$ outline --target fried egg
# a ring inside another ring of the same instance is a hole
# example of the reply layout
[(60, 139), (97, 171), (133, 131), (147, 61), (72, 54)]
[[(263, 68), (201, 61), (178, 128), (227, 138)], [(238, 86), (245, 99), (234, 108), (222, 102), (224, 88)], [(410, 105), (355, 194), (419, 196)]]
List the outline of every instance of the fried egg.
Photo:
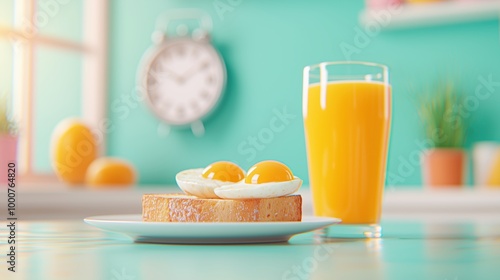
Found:
[(214, 193), (220, 198), (235, 199), (264, 198), (278, 197), (291, 194), (297, 191), (300, 187), (302, 183), (301, 179), (293, 175), (290, 169), (283, 163), (275, 161), (264, 161), (256, 164), (250, 168), (244, 180), (237, 183), (224, 185), (214, 189)]
[(216, 162), (208, 166), (204, 169), (201, 168), (197, 169), (191, 169), (180, 172), (176, 175), (176, 180), (179, 187), (187, 194), (196, 196), (200, 198), (220, 198), (215, 194), (214, 190), (225, 185), (234, 184), (243, 180), (245, 176), (244, 171), (237, 165), (231, 162), (223, 161)]

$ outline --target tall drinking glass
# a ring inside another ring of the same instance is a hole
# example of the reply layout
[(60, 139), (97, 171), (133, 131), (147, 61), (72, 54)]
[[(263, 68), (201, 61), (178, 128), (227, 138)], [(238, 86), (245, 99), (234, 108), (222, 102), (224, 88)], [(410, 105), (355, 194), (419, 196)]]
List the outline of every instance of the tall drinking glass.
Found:
[(381, 231), (379, 224), (381, 213), (381, 204), (385, 178), (391, 116), (391, 89), (388, 78), (388, 70), (386, 66), (367, 62), (326, 62), (305, 67), (303, 74), (303, 112), (310, 184), (313, 197), (313, 206), (315, 215), (342, 218), (341, 224), (327, 229), (325, 233), (328, 237), (380, 237)]

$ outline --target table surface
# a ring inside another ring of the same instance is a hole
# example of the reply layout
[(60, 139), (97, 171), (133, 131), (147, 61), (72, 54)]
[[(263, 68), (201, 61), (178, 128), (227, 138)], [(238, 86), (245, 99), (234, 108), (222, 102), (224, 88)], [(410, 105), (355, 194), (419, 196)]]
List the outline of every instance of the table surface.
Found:
[[(382, 223), (384, 237), (373, 239), (339, 239), (321, 240), (312, 233), (296, 235), (288, 243), (249, 245), (175, 245), (135, 243), (120, 234), (101, 231), (77, 220), (64, 221), (19, 221), (17, 239), (18, 244), (16, 273), (7, 271), (5, 251), (0, 253), (0, 279), (109, 279), (113, 280), (152, 279), (342, 279), (438, 279), (442, 280), (475, 279), (500, 279), (500, 222), (476, 223), (463, 222), (431, 223), (423, 221), (407, 222), (391, 220)], [(3, 225), (0, 231), (2, 252), (7, 250), (7, 228)]]

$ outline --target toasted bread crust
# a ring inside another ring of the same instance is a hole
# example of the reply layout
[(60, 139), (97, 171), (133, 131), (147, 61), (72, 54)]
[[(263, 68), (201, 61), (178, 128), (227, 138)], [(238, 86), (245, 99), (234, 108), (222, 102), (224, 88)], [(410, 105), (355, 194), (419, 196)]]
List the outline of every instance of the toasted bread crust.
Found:
[(142, 200), (142, 215), (143, 221), (158, 222), (263, 222), (286, 221), (301, 221), (302, 213), (302, 199), (300, 195), (294, 195), (272, 198), (235, 200), (227, 199), (203, 199), (191, 196), (180, 194), (144, 194)]

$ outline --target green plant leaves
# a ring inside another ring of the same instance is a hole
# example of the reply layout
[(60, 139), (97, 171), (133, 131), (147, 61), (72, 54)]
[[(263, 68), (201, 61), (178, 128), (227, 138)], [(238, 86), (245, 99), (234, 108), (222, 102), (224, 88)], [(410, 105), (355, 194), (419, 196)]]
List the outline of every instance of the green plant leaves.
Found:
[(463, 111), (464, 107), (464, 94), (456, 90), (453, 83), (449, 81), (444, 83), (440, 83), (435, 90), (424, 93), (421, 100), (419, 114), (424, 124), (426, 137), (431, 140), (436, 148), (461, 148), (464, 146), (467, 127), (467, 119)]
[(11, 134), (11, 135), (15, 134), (16, 129), (16, 125), (14, 121), (13, 121), (9, 118), (8, 105), (7, 107), (8, 102), (7, 97), (4, 95), (0, 95), (0, 135), (3, 134)]

